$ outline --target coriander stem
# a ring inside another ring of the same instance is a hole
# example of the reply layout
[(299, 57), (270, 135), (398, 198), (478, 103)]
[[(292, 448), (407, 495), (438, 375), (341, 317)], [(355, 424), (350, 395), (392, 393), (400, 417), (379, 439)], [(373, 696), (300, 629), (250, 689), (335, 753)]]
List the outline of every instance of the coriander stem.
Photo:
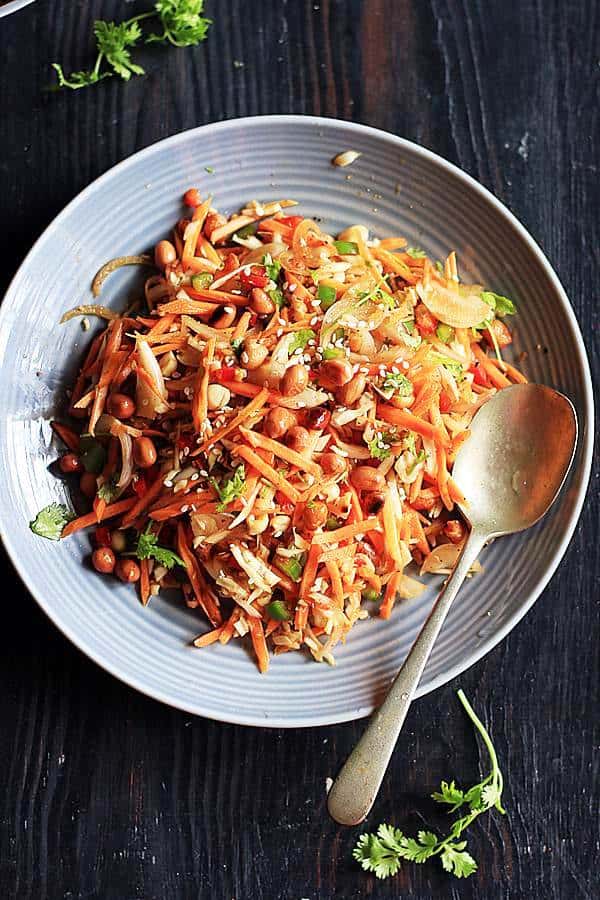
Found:
[[(483, 724), (476, 714), (466, 697), (462, 689), (458, 689), (457, 695), (467, 714), (480, 735), (488, 751), (492, 765), (491, 778), (498, 786), (500, 796), (503, 786), (503, 778), (498, 765), (497, 756), (493, 745), (488, 733)], [(505, 813), (498, 799), (497, 808), (501, 813)]]

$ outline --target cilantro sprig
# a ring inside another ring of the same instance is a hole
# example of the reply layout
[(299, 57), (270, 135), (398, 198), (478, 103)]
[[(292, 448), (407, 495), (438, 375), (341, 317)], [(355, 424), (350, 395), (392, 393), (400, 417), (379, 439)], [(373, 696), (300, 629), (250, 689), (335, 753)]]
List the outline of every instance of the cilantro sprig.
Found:
[(158, 544), (158, 538), (156, 534), (152, 533), (150, 523), (144, 531), (139, 536), (135, 553), (140, 560), (152, 558), (158, 563), (170, 570), (176, 565), (185, 566), (183, 560), (173, 551)]
[(157, 19), (161, 31), (147, 36), (144, 42), (167, 42), (177, 47), (195, 46), (205, 39), (212, 20), (202, 16), (204, 0), (156, 0), (153, 10), (138, 15), (119, 23), (102, 20), (94, 21), (94, 34), (96, 39), (97, 55), (93, 69), (65, 74), (62, 66), (57, 63), (51, 64), (57, 74), (59, 87), (75, 90), (92, 85), (115, 74), (127, 82), (133, 75), (144, 75), (146, 70), (132, 60), (130, 48), (136, 47), (144, 35), (139, 23), (148, 19)]
[(382, 879), (397, 873), (403, 860), (420, 864), (433, 857), (438, 856), (445, 870), (459, 878), (466, 878), (476, 871), (477, 863), (467, 850), (467, 843), (459, 838), (478, 816), (494, 808), (504, 814), (501, 799), (503, 787), (503, 777), (499, 767), (496, 752), (488, 733), (461, 689), (457, 696), (482, 739), (490, 757), (491, 771), (482, 781), (463, 792), (454, 782), (441, 781), (440, 790), (432, 794), (432, 798), (437, 802), (448, 807), (451, 814), (461, 810), (462, 814), (452, 824), (447, 835), (441, 838), (433, 832), (424, 830), (419, 831), (416, 838), (406, 836), (401, 830), (386, 824), (380, 825), (376, 833), (362, 834), (352, 854), (365, 870), (374, 872), (377, 877)]

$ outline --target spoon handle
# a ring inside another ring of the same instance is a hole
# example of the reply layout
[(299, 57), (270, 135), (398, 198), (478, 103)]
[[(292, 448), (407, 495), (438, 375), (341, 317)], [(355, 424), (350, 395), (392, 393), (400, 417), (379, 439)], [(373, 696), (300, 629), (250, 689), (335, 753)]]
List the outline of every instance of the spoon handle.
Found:
[(485, 544), (487, 537), (472, 530), (452, 573), (451, 573), (382, 704), (373, 715), (364, 733), (339, 773), (328, 795), (328, 810), (333, 819), (344, 825), (355, 825), (363, 821), (371, 809), (386, 771), (392, 753), (426, 663), (452, 603), (470, 568)]

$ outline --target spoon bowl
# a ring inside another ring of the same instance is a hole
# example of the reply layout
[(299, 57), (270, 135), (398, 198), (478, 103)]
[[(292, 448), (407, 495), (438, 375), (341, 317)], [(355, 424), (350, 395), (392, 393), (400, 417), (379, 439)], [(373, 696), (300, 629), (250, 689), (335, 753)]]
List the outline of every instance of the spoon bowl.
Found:
[(473, 528), (485, 532), (488, 538), (521, 531), (533, 525), (545, 514), (560, 490), (573, 459), (577, 438), (577, 420), (573, 405), (565, 396), (546, 386), (534, 384), (517, 384), (500, 391), (478, 411), (472, 422), (470, 438), (462, 445), (453, 468), (453, 478), (468, 503), (460, 505), (461, 511)]
[(567, 397), (547, 387), (534, 384), (519, 384), (501, 390), (485, 403), (472, 419), (470, 436), (460, 449), (453, 468), (453, 477), (464, 498), (459, 508), (472, 527), (461, 554), (380, 708), (376, 711), (363, 735), (340, 772), (328, 796), (328, 810), (339, 824), (354, 825), (362, 821), (371, 809), (422, 673), (453, 601), (472, 565), (487, 542), (496, 537), (521, 531), (536, 523), (551, 506), (564, 482), (574, 456), (578, 431), (575, 410)]

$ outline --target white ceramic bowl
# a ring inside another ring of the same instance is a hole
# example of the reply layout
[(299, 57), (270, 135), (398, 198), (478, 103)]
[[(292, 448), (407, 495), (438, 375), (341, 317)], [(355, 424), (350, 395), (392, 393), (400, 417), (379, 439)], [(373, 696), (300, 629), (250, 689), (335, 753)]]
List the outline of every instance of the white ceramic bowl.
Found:
[(8, 15), (11, 13), (15, 12), (32, 3), (35, 0), (10, 0), (10, 2), (0, 5), (0, 18)]
[[(493, 196), (462, 171), (415, 144), (361, 125), (308, 117), (284, 116), (242, 119), (205, 126), (162, 141), (121, 163), (84, 190), (56, 219), (37, 242), (12, 282), (0, 312), (1, 397), (0, 466), (0, 525), (5, 544), (24, 582), (56, 625), (88, 655), (125, 682), (166, 703), (211, 718), (255, 725), (302, 726), (341, 722), (366, 715), (403, 660), (439, 588), (440, 578), (417, 600), (398, 604), (389, 623), (375, 618), (355, 626), (333, 669), (295, 653), (274, 658), (268, 675), (261, 676), (240, 640), (196, 651), (188, 642), (206, 626), (201, 616), (165, 599), (156, 599), (144, 610), (132, 589), (95, 575), (83, 562), (90, 550), (87, 536), (78, 535), (57, 545), (33, 536), (27, 524), (48, 501), (65, 499), (65, 486), (47, 470), (58, 451), (48, 424), (87, 342), (77, 320), (60, 327), (61, 313), (90, 299), (90, 280), (103, 262), (114, 256), (146, 250), (180, 217), (182, 192), (193, 184), (214, 195), (217, 206), (231, 212), (253, 198), (294, 197), (306, 215), (320, 217), (331, 232), (355, 222), (367, 223), (376, 235), (401, 234), (441, 259), (451, 248), (458, 251), (461, 274), (515, 300), (519, 313), (514, 322), (516, 353), (528, 352), (523, 368), (530, 379), (554, 386), (571, 398), (578, 412), (581, 436), (569, 482), (547, 519), (525, 534), (500, 540), (483, 553), (484, 572), (466, 584), (453, 608), (426, 669), (419, 693), (438, 687), (479, 659), (511, 630), (546, 586), (570, 540), (583, 502), (591, 460), (593, 414), (589, 368), (575, 317), (556, 275), (530, 235)], [(106, 284), (102, 299), (121, 309), (136, 274), (123, 269)], [(329, 160), (345, 148), (363, 153), (349, 169), (334, 168)]]

